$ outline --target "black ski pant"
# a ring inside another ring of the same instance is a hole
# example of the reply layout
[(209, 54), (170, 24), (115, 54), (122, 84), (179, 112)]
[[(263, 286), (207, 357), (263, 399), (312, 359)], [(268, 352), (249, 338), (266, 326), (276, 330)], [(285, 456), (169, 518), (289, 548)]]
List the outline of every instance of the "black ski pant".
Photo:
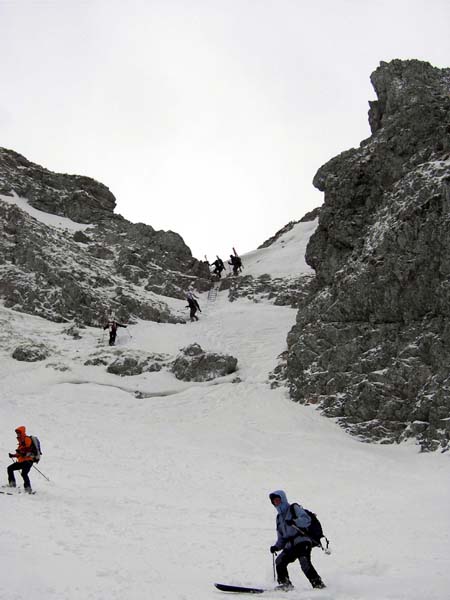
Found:
[(33, 461), (24, 461), (22, 462), (16, 462), (12, 464), (7, 468), (8, 476), (8, 480), (9, 484), (15, 487), (16, 483), (14, 473), (14, 471), (20, 471), (24, 482), (24, 488), (27, 489), (31, 488), (30, 480), (29, 479), (28, 474), (33, 465)]
[(311, 562), (311, 554), (312, 546), (310, 542), (304, 541), (286, 549), (281, 552), (276, 559), (276, 566), (278, 582), (281, 584), (289, 582), (289, 576), (287, 566), (291, 563), (298, 559), (303, 572), (313, 587), (317, 587), (318, 584), (321, 583), (321, 579)]
[(116, 338), (117, 333), (116, 331), (110, 331), (109, 336), (109, 345), (114, 347)]
[(198, 317), (196, 316), (197, 308), (191, 306), (190, 309), (190, 320), (193, 321), (195, 320), (198, 321)]

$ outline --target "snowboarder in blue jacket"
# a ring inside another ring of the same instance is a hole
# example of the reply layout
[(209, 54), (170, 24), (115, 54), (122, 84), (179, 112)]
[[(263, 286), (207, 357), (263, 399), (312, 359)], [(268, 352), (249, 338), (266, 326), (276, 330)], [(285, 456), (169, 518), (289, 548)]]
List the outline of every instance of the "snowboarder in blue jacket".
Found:
[(276, 520), (277, 540), (275, 544), (270, 547), (270, 552), (274, 554), (281, 551), (275, 562), (279, 589), (290, 590), (294, 587), (290, 581), (287, 566), (298, 559), (303, 572), (311, 584), (313, 588), (322, 588), (326, 587), (311, 562), (312, 541), (306, 531), (311, 523), (311, 518), (305, 510), (298, 504), (290, 505), (283, 490), (276, 490), (269, 495), (271, 502), (278, 512)]

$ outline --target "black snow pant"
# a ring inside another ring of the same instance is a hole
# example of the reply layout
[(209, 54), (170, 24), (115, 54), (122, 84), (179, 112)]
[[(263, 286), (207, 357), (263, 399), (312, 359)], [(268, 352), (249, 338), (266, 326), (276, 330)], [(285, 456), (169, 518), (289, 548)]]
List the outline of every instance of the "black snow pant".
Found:
[(298, 559), (302, 570), (305, 575), (310, 582), (313, 588), (317, 587), (322, 584), (321, 578), (311, 563), (311, 554), (312, 546), (310, 542), (304, 541), (282, 551), (280, 555), (276, 559), (276, 566), (278, 583), (283, 584), (289, 582), (289, 576), (287, 566), (291, 563)]
[(112, 330), (114, 331), (110, 331), (109, 336), (109, 345), (114, 347), (116, 338), (117, 333), (116, 330)]
[(198, 321), (198, 317), (196, 316), (197, 308), (193, 306), (191, 306), (190, 309), (190, 320), (193, 321), (195, 320)]
[(31, 489), (31, 486), (28, 474), (33, 465), (33, 461), (24, 461), (22, 462), (16, 462), (10, 465), (7, 469), (8, 477), (8, 481), (11, 486), (15, 487), (16, 483), (14, 473), (14, 471), (20, 471), (24, 482), (24, 489)]

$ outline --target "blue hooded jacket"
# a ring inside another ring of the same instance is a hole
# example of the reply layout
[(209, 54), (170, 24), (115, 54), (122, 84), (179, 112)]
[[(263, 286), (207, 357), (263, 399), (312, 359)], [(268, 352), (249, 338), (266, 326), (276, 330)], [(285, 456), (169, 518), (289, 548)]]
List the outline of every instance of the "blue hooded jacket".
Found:
[(286, 494), (283, 490), (276, 490), (269, 495), (270, 499), (276, 496), (281, 497), (281, 503), (276, 508), (278, 514), (276, 519), (277, 539), (275, 546), (280, 550), (287, 549), (295, 545), (305, 541), (312, 542), (311, 538), (307, 535), (299, 532), (298, 529), (308, 528), (311, 523), (311, 518), (299, 504), (295, 504), (291, 510), (290, 505), (287, 499)]

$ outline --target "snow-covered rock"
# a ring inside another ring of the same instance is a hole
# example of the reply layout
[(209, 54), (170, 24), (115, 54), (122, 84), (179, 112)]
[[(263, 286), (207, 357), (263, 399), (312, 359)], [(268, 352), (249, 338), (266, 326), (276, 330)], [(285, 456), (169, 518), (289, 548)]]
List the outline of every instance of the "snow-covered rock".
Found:
[(177, 378), (184, 381), (195, 381), (199, 382), (206, 381), (210, 381), (218, 377), (226, 376), (236, 371), (238, 360), (233, 356), (216, 353), (205, 352), (198, 343), (194, 343), (182, 349), (180, 353), (172, 364), (172, 371)]
[[(358, 147), (342, 153), (320, 168), (314, 179), (314, 185), (325, 193), (325, 201), (320, 213), (318, 227), (307, 246), (306, 261), (316, 272), (316, 289), (300, 302), (297, 323), (289, 335), (288, 373), (292, 397), (300, 402), (316, 404), (352, 432), (368, 440), (391, 442), (411, 435), (419, 437), (423, 448), (447, 447), (450, 437), (449, 421), (450, 405), (450, 69), (438, 69), (424, 62), (395, 60), (390, 63), (382, 63), (371, 77), (379, 99), (371, 104), (369, 117), (373, 135)], [(417, 429), (412, 425), (416, 420), (429, 425)]]
[(42, 361), (49, 357), (51, 351), (43, 344), (34, 343), (30, 342), (31, 343), (25, 343), (20, 345), (15, 348), (12, 354), (12, 358), (18, 361), (33, 362)]

